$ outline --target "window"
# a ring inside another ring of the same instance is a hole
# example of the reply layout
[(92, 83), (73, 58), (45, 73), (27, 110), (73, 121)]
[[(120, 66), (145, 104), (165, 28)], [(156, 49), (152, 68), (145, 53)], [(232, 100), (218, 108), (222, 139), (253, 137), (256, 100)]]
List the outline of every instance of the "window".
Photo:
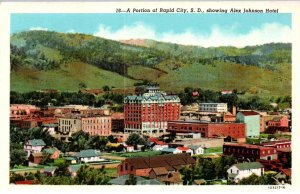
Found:
[(125, 170), (128, 170), (128, 164), (126, 162), (125, 166)]

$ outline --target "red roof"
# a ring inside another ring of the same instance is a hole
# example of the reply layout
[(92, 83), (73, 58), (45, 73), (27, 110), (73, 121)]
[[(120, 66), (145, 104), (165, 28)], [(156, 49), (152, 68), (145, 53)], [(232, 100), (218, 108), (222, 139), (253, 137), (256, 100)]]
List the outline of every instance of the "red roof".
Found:
[(122, 138), (117, 138), (117, 142), (120, 143), (124, 142), (123, 141)]
[(260, 114), (254, 111), (242, 111), (239, 113), (241, 113), (245, 116), (259, 115)]
[(286, 175), (290, 177), (291, 177), (291, 169), (282, 169), (281, 172)]
[(147, 140), (150, 142), (156, 142), (154, 143), (158, 142), (158, 138), (152, 137), (151, 137)]
[(177, 147), (177, 149), (183, 151), (187, 151), (191, 149), (184, 147), (183, 147)]
[(25, 180), (23, 181), (16, 181), (15, 184), (18, 185), (29, 185), (33, 184), (33, 180)]
[(156, 145), (167, 145), (165, 142), (161, 141), (156, 141), (156, 143), (155, 141)]

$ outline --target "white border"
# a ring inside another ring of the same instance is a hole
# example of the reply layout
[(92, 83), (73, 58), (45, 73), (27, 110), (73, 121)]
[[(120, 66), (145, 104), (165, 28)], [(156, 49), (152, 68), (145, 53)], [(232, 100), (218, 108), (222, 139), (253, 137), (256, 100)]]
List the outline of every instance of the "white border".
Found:
[[(159, 2), (155, 1), (153, 2), (78, 2), (74, 3), (70, 2), (22, 2), (14, 3), (4, 2), (0, 3), (0, 82), (1, 86), (0, 105), (1, 109), (0, 114), (0, 130), (1, 134), (0, 139), (1, 144), (0, 148), (1, 152), (0, 163), (0, 193), (7, 193), (11, 192), (18, 193), (65, 192), (69, 191), (78, 193), (85, 192), (99, 192), (103, 193), (110, 192), (152, 193), (161, 192), (183, 193), (192, 192), (228, 192), (232, 193), (249, 192), (268, 192), (273, 193), (292, 192), (300, 189), (300, 163), (300, 154), (298, 154), (300, 145), (298, 128), (300, 115), (299, 114), (300, 105), (299, 102), (299, 93), (297, 89), (300, 82), (300, 76), (297, 75), (300, 63), (299, 56), (300, 45), (299, 41), (300, 23), (300, 2), (294, 1), (275, 2), (267, 1), (260, 2), (256, 1), (246, 2), (237, 1), (225, 2), (197, 2), (193, 1), (189, 2), (183, 1), (181, 2), (177, 1), (172, 3), (168, 2)], [(9, 185), (9, 113), (9, 77), (10, 73), (9, 58), (10, 24), (10, 13), (115, 13), (115, 9), (120, 7), (151, 8), (162, 7), (166, 8), (175, 7), (179, 7), (188, 8), (193, 7), (210, 8), (229, 8), (233, 7), (238, 8), (270, 8), (279, 9), (281, 13), (292, 13), (292, 33), (293, 39), (292, 48), (293, 52), (292, 59), (292, 79), (293, 121), (293, 135), (292, 140), (293, 154), (292, 185), (283, 190), (276, 190), (268, 189), (268, 186), (172, 186), (168, 187), (162, 186), (135, 186), (131, 187), (111, 186), (19, 186)]]

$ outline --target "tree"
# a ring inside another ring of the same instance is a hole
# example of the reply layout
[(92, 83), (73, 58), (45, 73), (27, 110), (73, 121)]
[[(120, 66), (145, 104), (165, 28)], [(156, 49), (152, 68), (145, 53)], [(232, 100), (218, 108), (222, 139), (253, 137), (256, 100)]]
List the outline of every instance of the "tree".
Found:
[(110, 87), (106, 85), (102, 87), (103, 91), (110, 91)]
[(54, 173), (55, 176), (69, 176), (71, 175), (68, 169), (69, 165), (66, 161), (65, 159), (59, 158), (60, 159), (56, 159), (54, 162), (54, 166), (58, 167), (57, 168)]
[(103, 165), (101, 169), (94, 169), (86, 165), (84, 165), (80, 167), (81, 168), (77, 171), (77, 175), (75, 179), (75, 183), (81, 185), (107, 185), (110, 179), (106, 174), (104, 166)]
[(48, 163), (52, 162), (52, 159), (50, 157), (51, 155), (49, 153), (43, 152), (41, 162), (42, 165), (46, 165)]
[(23, 175), (15, 173), (16, 172), (14, 172), (10, 174), (10, 183), (15, 183), (17, 181), (24, 181), (25, 179), (25, 177)]
[(246, 178), (242, 179), (239, 183), (241, 185), (275, 185), (276, 183), (276, 182), (270, 173), (269, 175), (257, 176), (256, 174), (252, 174), (252, 175)]
[(136, 185), (137, 181), (135, 176), (132, 174), (131, 173), (126, 181), (125, 180), (125, 185)]
[(144, 145), (145, 143), (144, 139), (139, 135), (135, 133), (132, 133), (132, 135), (131, 133), (127, 139), (126, 144), (130, 145), (135, 147), (136, 150), (137, 146), (138, 145)]
[(25, 151), (22, 149), (11, 149), (10, 152), (10, 166), (13, 167), (16, 165), (20, 165), (24, 164), (24, 163), (27, 159), (27, 155)]
[(85, 83), (83, 82), (81, 82), (78, 84), (80, 90), (81, 89), (86, 89), (87, 87)]
[(117, 143), (117, 137), (116, 139), (113, 135), (109, 135), (107, 138), (108, 141), (112, 143)]

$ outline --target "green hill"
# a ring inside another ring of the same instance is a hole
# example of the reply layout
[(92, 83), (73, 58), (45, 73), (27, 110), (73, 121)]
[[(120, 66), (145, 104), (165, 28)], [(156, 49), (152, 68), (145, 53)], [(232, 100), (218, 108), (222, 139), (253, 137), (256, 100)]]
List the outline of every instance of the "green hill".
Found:
[(42, 89), (57, 89), (63, 91), (78, 91), (80, 83), (84, 83), (89, 88), (101, 88), (105, 85), (112, 86), (116, 88), (130, 87), (143, 80), (157, 81), (165, 91), (179, 91), (188, 86), (215, 90), (230, 89), (242, 90), (252, 94), (258, 94), (270, 96), (291, 95), (291, 44), (275, 43), (242, 48), (226, 47), (207, 48), (192, 46), (186, 46), (168, 43), (157, 42), (152, 40), (145, 40), (142, 46), (133, 45), (129, 42), (123, 43), (83, 34), (69, 34), (45, 31), (27, 31), (11, 35), (11, 90), (23, 92)]

